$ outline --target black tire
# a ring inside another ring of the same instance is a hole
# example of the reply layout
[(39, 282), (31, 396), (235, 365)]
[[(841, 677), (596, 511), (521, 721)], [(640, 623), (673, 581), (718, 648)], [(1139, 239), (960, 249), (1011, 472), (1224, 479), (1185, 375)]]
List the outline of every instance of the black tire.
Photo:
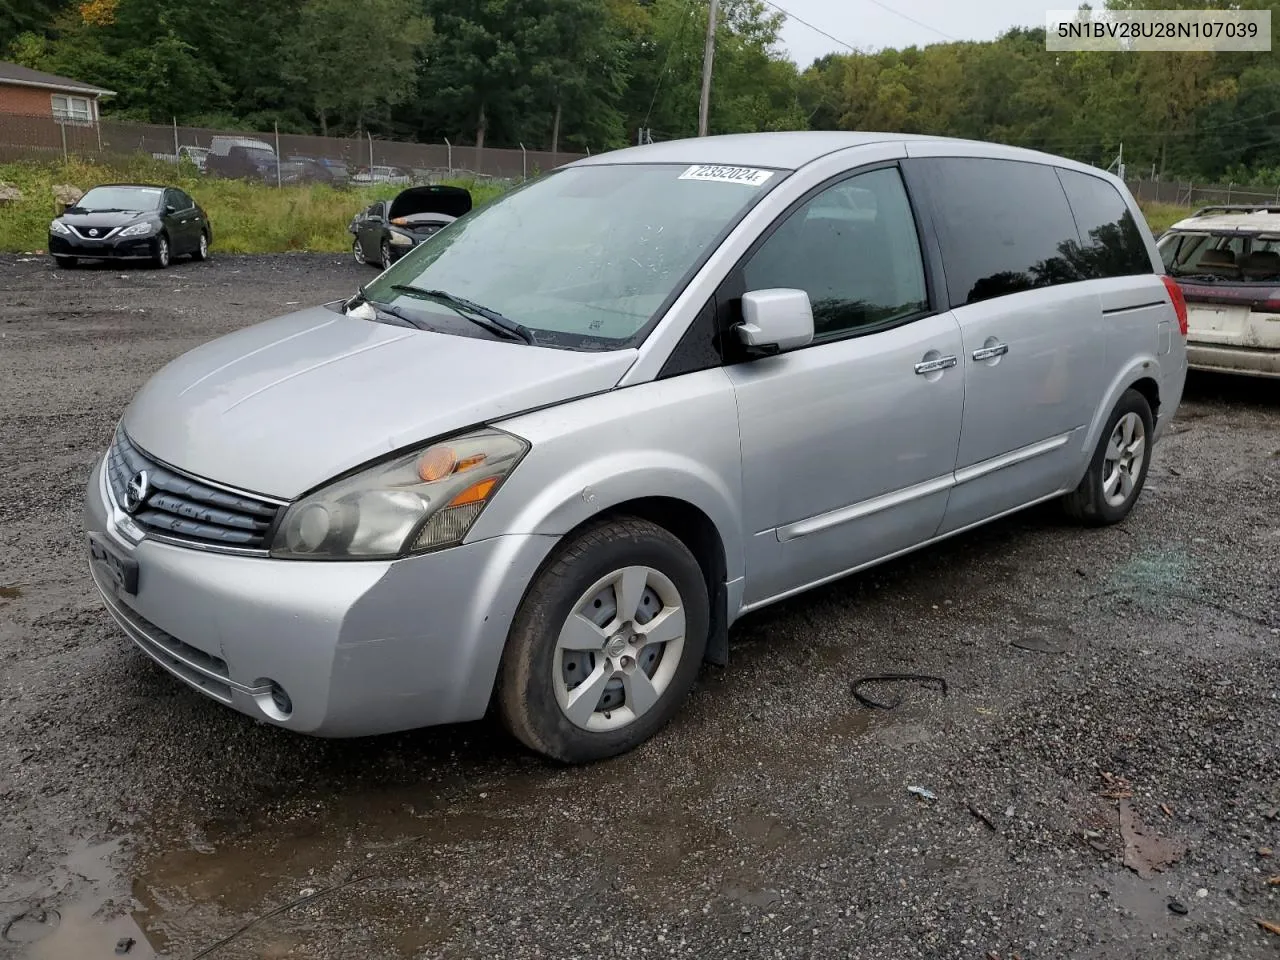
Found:
[[(500, 665), (495, 698), (500, 717), (508, 730), (527, 747), (549, 758), (568, 764), (588, 763), (627, 753), (657, 733), (680, 709), (696, 679), (705, 654), (709, 624), (709, 604), (705, 579), (696, 558), (680, 540), (658, 525), (635, 517), (617, 517), (588, 527), (560, 545), (540, 570), (517, 612)], [(574, 725), (557, 702), (552, 673), (557, 668), (556, 641), (581, 595), (604, 576), (634, 564), (648, 566), (665, 576), (678, 591), (685, 615), (684, 643), (675, 672), (653, 706), (622, 728), (600, 732)]]
[(195, 262), (201, 262), (207, 260), (209, 256), (208, 249), (209, 241), (207, 233), (202, 230), (197, 248), (191, 255), (191, 260)]
[(357, 263), (363, 265), (368, 265), (368, 260), (363, 251), (359, 238), (357, 236), (353, 241), (352, 248), (353, 256)]
[(385, 239), (381, 242), (380, 253), (380, 264), (383, 268), (390, 267), (392, 260), (391, 247), (389, 241)]
[(57, 267), (67, 269), (76, 269), (79, 265), (79, 259), (75, 257), (58, 256), (54, 258)]
[(156, 248), (153, 257), (153, 265), (160, 269), (164, 269), (168, 267), (171, 261), (172, 252), (170, 243), (167, 234), (161, 233), (156, 240)]
[[(1103, 526), (1119, 523), (1128, 516), (1142, 491), (1151, 460), (1154, 418), (1146, 397), (1134, 388), (1124, 393), (1108, 419), (1100, 437), (1088, 470), (1076, 489), (1064, 497), (1062, 503), (1067, 514), (1077, 521), (1092, 526)], [(1144, 454), (1134, 485), (1121, 504), (1109, 502), (1104, 488), (1107, 449), (1119, 421), (1132, 413), (1141, 420), (1144, 443)]]

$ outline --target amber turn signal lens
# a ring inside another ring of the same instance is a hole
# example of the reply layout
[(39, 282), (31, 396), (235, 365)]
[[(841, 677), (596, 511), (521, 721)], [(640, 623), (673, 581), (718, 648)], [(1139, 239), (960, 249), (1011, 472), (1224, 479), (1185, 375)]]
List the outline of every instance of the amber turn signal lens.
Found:
[(452, 473), (457, 463), (456, 455), (451, 448), (443, 446), (429, 448), (418, 461), (418, 474), (421, 480), (428, 483), (442, 479)]
[(455, 471), (460, 473), (483, 463), (487, 458), (485, 453), (478, 453), (464, 458), (458, 461)]
[(474, 484), (464, 490), (452, 499), (447, 506), (451, 507), (464, 506), (470, 504), (484, 502), (497, 482), (497, 478), (490, 478)]

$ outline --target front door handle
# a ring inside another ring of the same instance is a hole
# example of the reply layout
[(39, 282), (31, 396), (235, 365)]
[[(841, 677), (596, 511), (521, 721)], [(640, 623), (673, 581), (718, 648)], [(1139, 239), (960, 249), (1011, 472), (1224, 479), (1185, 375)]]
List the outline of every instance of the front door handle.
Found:
[(953, 355), (936, 358), (932, 360), (922, 361), (915, 365), (915, 373), (919, 375), (924, 375), (954, 367), (957, 365), (957, 357)]
[(983, 361), (996, 358), (1005, 355), (1008, 351), (1008, 345), (1004, 343), (997, 343), (973, 351), (972, 357), (974, 361)]

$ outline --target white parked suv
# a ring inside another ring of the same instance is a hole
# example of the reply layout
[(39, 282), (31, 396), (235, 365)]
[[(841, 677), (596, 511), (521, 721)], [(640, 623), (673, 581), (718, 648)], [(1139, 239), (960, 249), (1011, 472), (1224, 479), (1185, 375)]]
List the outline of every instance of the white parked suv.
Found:
[(1187, 355), (1189, 368), (1268, 377), (1280, 377), (1280, 206), (1225, 205), (1205, 207), (1176, 224), (1159, 239), (1158, 247), (1167, 272), (1175, 278), (1186, 300), (1188, 319)]

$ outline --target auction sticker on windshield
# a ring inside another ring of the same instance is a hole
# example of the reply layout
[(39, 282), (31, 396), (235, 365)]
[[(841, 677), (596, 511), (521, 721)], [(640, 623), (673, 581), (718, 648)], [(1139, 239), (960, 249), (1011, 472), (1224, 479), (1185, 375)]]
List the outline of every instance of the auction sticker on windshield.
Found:
[(764, 183), (773, 175), (773, 171), (753, 168), (713, 165), (695, 165), (688, 168), (680, 175), (679, 179), (731, 183), (759, 186)]

